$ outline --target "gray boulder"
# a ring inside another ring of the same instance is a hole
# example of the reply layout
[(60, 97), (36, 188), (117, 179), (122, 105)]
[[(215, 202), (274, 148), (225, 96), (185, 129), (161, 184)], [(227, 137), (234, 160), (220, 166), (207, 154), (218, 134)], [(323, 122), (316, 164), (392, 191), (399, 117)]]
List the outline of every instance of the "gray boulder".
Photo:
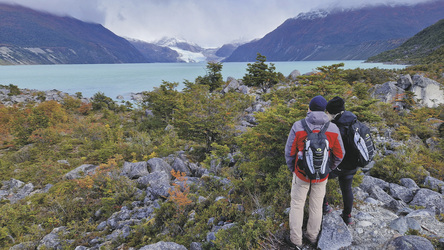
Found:
[(163, 197), (168, 197), (169, 195), (168, 191), (171, 187), (170, 182), (171, 177), (165, 172), (163, 171), (159, 171), (161, 172), (154, 172), (138, 179), (138, 184), (141, 185), (147, 186), (147, 193), (152, 195), (152, 198)]
[(190, 250), (202, 250), (202, 244), (198, 242), (192, 242), (190, 245)]
[(411, 235), (406, 235), (408, 236), (401, 236), (393, 239), (387, 242), (383, 248), (384, 249), (389, 249), (408, 250), (433, 250), (435, 249), (431, 242), (423, 237)]
[(397, 86), (402, 89), (407, 90), (409, 90), (413, 84), (413, 82), (411, 77), (408, 73), (407, 75), (401, 75), (401, 76), (397, 81), (396, 86)]
[(412, 77), (413, 83), (411, 90), (416, 96), (416, 98), (419, 102), (421, 104), (427, 107), (435, 107), (439, 105), (444, 103), (444, 90), (442, 90), (442, 85), (434, 80), (430, 79), (418, 74), (417, 74)]
[(387, 203), (384, 203), (383, 207), (393, 211), (397, 213), (395, 214), (401, 215), (405, 215), (413, 211), (405, 202), (401, 200), (396, 200), (394, 199)]
[(53, 229), (49, 235), (44, 236), (42, 240), (40, 240), (37, 250), (50, 249), (60, 250), (63, 249), (63, 243), (60, 239), (60, 235), (67, 233), (66, 232), (66, 227), (59, 227)]
[(121, 229), (114, 230), (110, 235), (107, 235), (106, 239), (112, 241), (121, 240), (122, 238), (126, 238), (130, 235), (131, 231), (130, 227), (128, 225), (124, 225)]
[(153, 158), (149, 160), (147, 162), (150, 172), (158, 172), (162, 171), (166, 173), (167, 173), (171, 180), (172, 174), (171, 176), (171, 171), (173, 168), (167, 162), (160, 158)]
[(318, 244), (318, 248), (323, 249), (331, 249), (331, 250), (335, 249), (346, 248), (351, 246), (353, 239), (352, 235), (350, 231), (342, 219), (337, 211), (335, 212), (323, 217), (322, 228), (319, 238)]
[(374, 186), (370, 188), (368, 192), (371, 198), (373, 198), (385, 204), (392, 202), (395, 199), (392, 197), (384, 191), (381, 187), (377, 186)]
[(297, 79), (297, 77), (301, 75), (300, 71), (298, 70), (293, 70), (289, 75), (287, 78), (292, 81), (298, 80)]
[(245, 85), (241, 85), (239, 88), (239, 92), (243, 94), (248, 94), (250, 92), (250, 88), (249, 87)]
[(231, 90), (232, 91), (236, 90), (240, 87), (240, 83), (235, 79), (231, 79), (231, 80), (227, 86), (225, 87), (223, 91), (226, 93), (227, 93)]
[(396, 219), (391, 222), (390, 225), (391, 228), (397, 231), (402, 235), (403, 235), (410, 229), (419, 231), (421, 229), (421, 225), (415, 219), (411, 217), (404, 217), (404, 216)]
[(167, 173), (163, 172), (154, 172), (146, 175), (142, 177), (137, 180), (137, 183), (142, 186), (163, 186), (168, 185), (169, 187), (170, 179), (170, 178)]
[(13, 204), (25, 198), (32, 193), (34, 189), (34, 185), (32, 183), (28, 183), (16, 191), (9, 199), (11, 202)]
[(404, 178), (400, 179), (400, 184), (405, 187), (411, 189), (415, 190), (419, 189), (419, 187), (413, 179), (407, 178)]
[(73, 250), (88, 250), (91, 249), (84, 246), (78, 246)]
[(381, 188), (382, 189), (388, 189), (389, 185), (390, 184), (385, 181), (371, 176), (365, 175), (361, 184), (360, 183), (360, 188), (364, 191), (368, 193), (370, 193), (370, 189), (375, 186), (377, 186)]
[(382, 101), (383, 102), (390, 103), (395, 100), (396, 96), (397, 96), (404, 93), (405, 91), (401, 88), (397, 86), (396, 87), (397, 82), (387, 82), (383, 84), (378, 84), (373, 87), (370, 91), (372, 92), (371, 96), (376, 99), (378, 99)]
[(428, 175), (425, 179), (423, 185), (435, 191), (443, 193), (444, 191), (444, 181), (442, 181), (433, 177), (429, 176)]
[(189, 176), (191, 175), (191, 171), (190, 169), (185, 162), (181, 158), (177, 157), (176, 157), (171, 165), (174, 170), (176, 171), (180, 171), (182, 173), (186, 173), (187, 176)]
[(66, 174), (65, 174), (64, 178), (68, 180), (81, 178), (87, 175), (91, 175), (95, 173), (95, 171), (98, 166), (90, 164), (84, 164), (71, 171)]
[(2, 182), (3, 185), (0, 190), (0, 200), (4, 199), (8, 199), (13, 204), (17, 202), (22, 199), (26, 198), (29, 195), (34, 191), (34, 185), (31, 183), (26, 184), (20, 180), (12, 179), (11, 180)]
[(412, 190), (402, 186), (392, 183), (390, 183), (389, 186), (389, 192), (392, 197), (398, 200), (401, 200), (407, 203), (411, 201), (413, 199), (414, 195), (413, 191)]
[(422, 188), (418, 190), (413, 199), (409, 204), (412, 205), (422, 206), (428, 209), (434, 210), (436, 214), (439, 214), (444, 213), (444, 202), (443, 195), (439, 193), (429, 189)]
[(433, 217), (435, 216), (434, 211), (433, 211), (426, 209), (418, 209), (420, 210), (415, 210), (408, 214), (406, 217), (415, 217), (420, 218), (429, 217)]
[(161, 241), (156, 243), (155, 244), (147, 245), (139, 249), (140, 250), (166, 250), (164, 249), (173, 250), (186, 250), (188, 249), (184, 246), (173, 242), (165, 242)]
[(22, 243), (12, 246), (14, 247), (9, 248), (9, 250), (21, 250), (36, 249), (36, 243), (32, 242), (22, 242)]
[(134, 163), (130, 162), (124, 162), (124, 163), (121, 175), (124, 175), (131, 179), (137, 179), (148, 174), (149, 174), (147, 167), (148, 166), (147, 162), (143, 161), (145, 162), (138, 162)]

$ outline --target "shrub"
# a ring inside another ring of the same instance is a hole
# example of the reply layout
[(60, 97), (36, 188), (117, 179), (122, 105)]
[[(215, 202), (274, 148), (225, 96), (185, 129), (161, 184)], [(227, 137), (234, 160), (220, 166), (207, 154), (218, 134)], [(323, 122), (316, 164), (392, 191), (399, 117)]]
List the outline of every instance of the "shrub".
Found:
[(91, 100), (93, 110), (103, 110), (101, 109), (115, 110), (119, 107), (118, 106), (111, 98), (106, 96), (103, 92), (99, 92), (95, 94), (94, 95)]
[(276, 224), (269, 218), (261, 220), (250, 218), (250, 219), (231, 228), (226, 230), (220, 230), (216, 235), (215, 245), (220, 249), (264, 249), (270, 232), (275, 232), (277, 229)]
[(208, 85), (211, 92), (222, 86), (223, 82), (223, 78), (221, 72), (223, 67), (222, 63), (216, 62), (208, 62), (206, 67), (207, 69), (207, 74), (203, 77), (199, 77), (196, 79), (196, 83), (204, 85)]
[(262, 88), (264, 91), (278, 83), (280, 79), (284, 78), (283, 75), (275, 72), (275, 67), (273, 63), (269, 65), (266, 64), (266, 57), (257, 52), (256, 62), (251, 64), (252, 63), (247, 63), (247, 74), (243, 78), (243, 83), (248, 86), (254, 86)]
[(427, 172), (424, 167), (415, 162), (411, 162), (408, 158), (411, 158), (407, 155), (390, 155), (385, 157), (381, 160), (376, 162), (374, 167), (370, 170), (371, 176), (382, 179), (388, 182), (395, 183), (399, 183), (400, 178), (409, 178), (413, 179), (417, 183), (421, 183), (427, 175)]

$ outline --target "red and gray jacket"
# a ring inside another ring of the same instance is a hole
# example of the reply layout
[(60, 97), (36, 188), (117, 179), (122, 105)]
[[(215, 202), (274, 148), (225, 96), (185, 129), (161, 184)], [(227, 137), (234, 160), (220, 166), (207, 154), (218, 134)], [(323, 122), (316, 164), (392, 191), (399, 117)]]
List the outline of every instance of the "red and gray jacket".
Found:
[[(318, 180), (311, 180), (306, 177), (304, 171), (298, 167), (297, 161), (298, 159), (297, 154), (303, 151), (304, 147), (304, 141), (307, 136), (307, 134), (302, 125), (300, 120), (294, 123), (288, 137), (285, 149), (285, 157), (288, 168), (294, 170), (295, 174), (301, 179), (307, 182), (311, 182), (313, 183), (325, 181), (328, 177), (328, 174), (325, 178)], [(332, 161), (331, 170), (335, 169), (341, 162), (345, 154), (344, 147), (340, 132), (337, 126), (333, 123), (330, 123), (325, 133), (329, 142)], [(319, 132), (323, 125), (330, 120), (327, 114), (322, 111), (310, 111), (305, 118), (308, 126), (313, 132)]]

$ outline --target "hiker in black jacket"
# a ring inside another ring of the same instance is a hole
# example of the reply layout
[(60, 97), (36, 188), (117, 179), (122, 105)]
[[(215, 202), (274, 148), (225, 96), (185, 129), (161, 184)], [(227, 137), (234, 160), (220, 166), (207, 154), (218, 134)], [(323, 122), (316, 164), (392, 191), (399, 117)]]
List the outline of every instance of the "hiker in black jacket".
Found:
[[(345, 155), (343, 160), (334, 171), (330, 173), (329, 179), (338, 177), (340, 187), (342, 194), (344, 206), (342, 217), (344, 221), (347, 225), (353, 224), (353, 221), (351, 217), (351, 213), (353, 205), (353, 199), (352, 184), (353, 178), (357, 171), (357, 164), (358, 160), (357, 156), (347, 152), (351, 152), (347, 135), (347, 130), (350, 125), (354, 123), (357, 119), (356, 115), (349, 111), (346, 111), (344, 106), (345, 102), (341, 97), (335, 97), (327, 103), (326, 109), (327, 113), (331, 115), (333, 124), (336, 124), (340, 131), (344, 145), (345, 151)], [(333, 210), (328, 204), (325, 197), (324, 200), (323, 211), (325, 215), (329, 213)]]

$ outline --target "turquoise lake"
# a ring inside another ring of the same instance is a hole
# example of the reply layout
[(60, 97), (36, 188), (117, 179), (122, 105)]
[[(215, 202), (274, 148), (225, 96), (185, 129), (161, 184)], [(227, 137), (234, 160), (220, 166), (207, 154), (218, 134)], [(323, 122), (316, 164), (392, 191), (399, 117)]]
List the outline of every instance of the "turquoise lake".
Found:
[[(13, 84), (21, 88), (44, 90), (49, 90), (56, 89), (71, 94), (78, 92), (82, 93), (84, 97), (91, 97), (99, 91), (112, 98), (122, 95), (126, 100), (130, 100), (131, 93), (136, 93), (144, 91), (151, 91), (155, 87), (160, 85), (163, 81), (176, 82), (180, 83), (178, 89), (182, 89), (184, 80), (194, 81), (199, 76), (204, 76), (206, 73), (206, 63), (151, 63), (147, 64), (89, 64), (67, 65), (26, 65), (0, 66), (0, 85), (6, 85)], [(275, 65), (276, 71), (288, 76), (294, 69), (299, 70), (302, 74), (310, 72), (321, 66), (326, 66), (342, 62), (345, 64), (344, 69), (365, 68), (375, 68), (400, 69), (405, 67), (405, 65), (387, 65), (379, 63), (365, 63), (362, 61), (295, 61), (293, 62), (270, 62)], [(223, 64), (222, 74), (225, 81), (229, 76), (240, 80), (247, 72), (247, 62), (232, 62)]]

